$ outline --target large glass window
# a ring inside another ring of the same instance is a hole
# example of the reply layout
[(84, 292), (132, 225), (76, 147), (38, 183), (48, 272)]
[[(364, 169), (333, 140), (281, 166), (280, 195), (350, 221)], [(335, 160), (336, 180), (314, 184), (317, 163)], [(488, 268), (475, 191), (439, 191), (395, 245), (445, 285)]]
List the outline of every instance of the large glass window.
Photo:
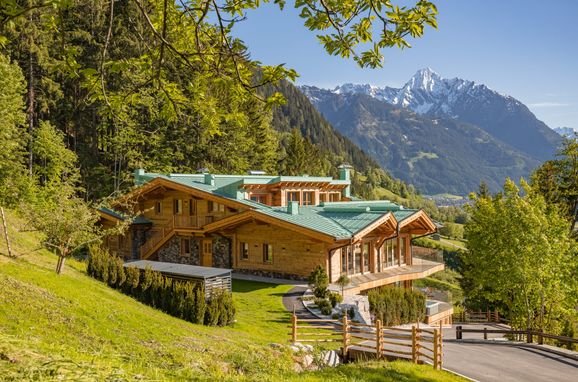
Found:
[(354, 258), (355, 264), (354, 273), (360, 273), (361, 271), (362, 253), (361, 246), (360, 244), (356, 244), (354, 248), (354, 252), (355, 260)]
[(370, 270), (370, 264), (369, 251), (370, 247), (369, 243), (364, 243), (363, 246), (363, 268), (362, 272), (365, 273), (369, 272)]
[(303, 200), (302, 205), (314, 205), (315, 192), (307, 191), (308, 192), (303, 192)]
[(401, 264), (405, 264), (406, 262), (406, 239), (407, 238), (404, 237), (400, 238), (400, 258)]
[(347, 269), (348, 260), (347, 258), (349, 250), (349, 247), (343, 247), (341, 250), (341, 270), (342, 274), (347, 274), (348, 268)]
[(348, 270), (348, 274), (351, 274), (355, 273), (354, 262), (354, 252), (353, 252), (351, 247), (348, 247), (347, 250), (347, 258)]
[(299, 199), (299, 193), (298, 191), (295, 191), (291, 192), (287, 192), (286, 197), (287, 195), (287, 202), (297, 201), (298, 203)]
[(392, 239), (392, 247), (393, 265), (399, 266), (399, 259), (397, 249), (398, 245), (397, 240), (397, 238), (393, 238), (395, 239)]

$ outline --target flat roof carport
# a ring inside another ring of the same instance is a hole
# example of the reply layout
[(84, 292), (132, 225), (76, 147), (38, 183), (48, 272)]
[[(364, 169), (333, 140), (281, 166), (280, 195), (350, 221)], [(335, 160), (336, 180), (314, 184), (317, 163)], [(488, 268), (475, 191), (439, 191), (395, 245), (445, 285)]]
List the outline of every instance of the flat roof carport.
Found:
[(174, 279), (184, 280), (188, 280), (203, 284), (206, 296), (209, 297), (214, 289), (225, 289), (231, 292), (231, 269), (216, 268), (210, 267), (197, 266), (186, 264), (163, 262), (144, 260), (137, 260), (124, 263), (124, 267), (135, 267), (144, 270), (148, 267), (152, 270)]

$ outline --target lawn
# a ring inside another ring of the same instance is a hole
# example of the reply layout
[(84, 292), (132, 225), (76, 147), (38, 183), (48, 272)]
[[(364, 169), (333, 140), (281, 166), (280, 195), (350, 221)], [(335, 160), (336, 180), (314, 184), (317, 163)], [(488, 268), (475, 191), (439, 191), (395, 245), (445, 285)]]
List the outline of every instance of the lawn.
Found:
[[(293, 360), (289, 349), (269, 346), (273, 342), (287, 345), (289, 314), (283, 308), (280, 297), (292, 287), (251, 282), (235, 281), (233, 285), (238, 321), (233, 328), (214, 328), (196, 325), (174, 318), (140, 303), (87, 276), (84, 262), (68, 261), (64, 274), (57, 276), (53, 270), (56, 260), (54, 255), (40, 248), (38, 235), (34, 233), (18, 233), (12, 230), (13, 247), (19, 259), (8, 259), (5, 246), (0, 246), (0, 378), (7, 381), (38, 380), (124, 381), (133, 380), (177, 381), (184, 380), (318, 381), (334, 380), (339, 381), (438, 380), (459, 381), (460, 379), (445, 373), (433, 371), (431, 367), (414, 365), (406, 362), (359, 364), (298, 374), (293, 371)], [(11, 216), (11, 223), (17, 221)]]

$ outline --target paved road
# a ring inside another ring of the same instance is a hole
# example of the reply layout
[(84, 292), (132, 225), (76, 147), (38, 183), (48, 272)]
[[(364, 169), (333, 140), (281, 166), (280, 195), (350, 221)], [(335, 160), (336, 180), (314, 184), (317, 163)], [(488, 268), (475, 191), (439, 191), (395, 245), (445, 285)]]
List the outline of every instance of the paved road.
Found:
[(461, 343), (444, 341), (444, 367), (451, 370), (481, 382), (491, 381), (510, 382), (508, 381), (541, 382), (549, 381), (572, 382), (578, 381), (578, 362), (570, 359), (536, 349), (497, 344), (487, 344)]
[[(578, 361), (576, 361), (537, 349), (500, 344), (455, 342), (455, 329), (446, 328), (444, 332), (444, 367), (465, 376), (481, 382), (491, 382), (495, 381), (504, 382), (578, 382)], [(294, 287), (282, 298), (285, 308), (289, 311), (295, 311), (299, 318), (314, 318), (298, 299), (305, 292), (306, 287)], [(480, 338), (481, 334), (470, 334), (464, 333), (464, 338)], [(480, 325), (493, 328), (491, 324)], [(500, 336), (491, 334), (490, 338)], [(461, 325), (466, 327), (479, 325)]]

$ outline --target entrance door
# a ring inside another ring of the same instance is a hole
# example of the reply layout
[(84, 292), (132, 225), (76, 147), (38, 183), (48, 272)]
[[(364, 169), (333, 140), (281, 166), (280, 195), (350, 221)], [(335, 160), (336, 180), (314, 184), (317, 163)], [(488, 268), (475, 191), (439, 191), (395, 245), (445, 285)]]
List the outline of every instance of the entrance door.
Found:
[(201, 264), (202, 266), (211, 267), (212, 265), (212, 240), (210, 239), (204, 239), (202, 249), (203, 247), (202, 254)]

